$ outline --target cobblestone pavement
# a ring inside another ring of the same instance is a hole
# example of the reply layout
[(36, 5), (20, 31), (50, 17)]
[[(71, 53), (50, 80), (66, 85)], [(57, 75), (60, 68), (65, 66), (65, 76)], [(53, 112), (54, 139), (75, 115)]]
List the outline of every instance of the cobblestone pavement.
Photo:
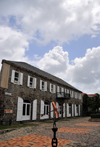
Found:
[[(89, 122), (89, 117), (87, 117), (83, 118), (69, 119), (69, 121), (59, 121), (56, 123), (57, 129), (58, 127), (57, 136), (56, 134), (58, 141), (58, 147), (100, 147), (100, 122)], [(0, 147), (40, 147), (51, 147), (51, 141), (53, 137), (53, 133), (51, 129), (53, 126), (53, 124), (51, 123), (45, 123), (37, 122), (33, 122), (33, 124), (39, 124), (39, 126), (34, 126), (25, 128), (21, 128), (4, 134), (0, 135)]]

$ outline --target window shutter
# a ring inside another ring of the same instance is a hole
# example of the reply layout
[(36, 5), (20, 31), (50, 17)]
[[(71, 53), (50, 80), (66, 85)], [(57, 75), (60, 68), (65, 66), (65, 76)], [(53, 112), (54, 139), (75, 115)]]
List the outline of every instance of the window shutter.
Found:
[(79, 106), (79, 117), (80, 115), (80, 104)]
[(74, 97), (74, 91), (72, 91), (72, 97)]
[(51, 91), (51, 82), (50, 84), (50, 93)]
[(47, 82), (45, 82), (44, 88), (45, 86), (45, 91), (47, 91)]
[(57, 86), (57, 92), (59, 92), (59, 86)]
[(76, 103), (75, 106), (75, 116), (77, 116), (76, 111)]
[(11, 81), (13, 83), (14, 83), (15, 71), (16, 70), (12, 70)]
[(67, 93), (67, 89), (65, 89), (65, 93)]
[(81, 94), (79, 94), (79, 98), (81, 101)]
[(40, 80), (40, 90), (42, 90), (42, 80)]
[(53, 91), (55, 94), (55, 85), (53, 85)]
[(36, 78), (33, 78), (33, 87), (36, 88)]
[(29, 88), (30, 77), (28, 74), (27, 85)]
[(52, 112), (53, 108), (52, 103), (51, 104), (51, 112), (52, 110), (51, 114), (51, 118), (53, 118), (53, 110)]
[(73, 107), (73, 103), (72, 106), (72, 116), (74, 116)]
[(22, 85), (23, 85), (23, 73), (19, 73), (19, 84)]
[(69, 117), (69, 104), (67, 104), (67, 117)]
[(61, 91), (64, 92), (64, 88), (62, 88)]
[(63, 117), (65, 117), (65, 103), (63, 103)]
[(69, 89), (67, 89), (67, 93), (69, 93)]
[(18, 97), (17, 110), (17, 116), (16, 121), (22, 121), (22, 115), (23, 103), (23, 99), (19, 97)]
[(36, 120), (37, 118), (37, 100), (36, 98), (33, 102), (33, 115), (32, 120)]
[(40, 119), (43, 119), (44, 117), (45, 116), (41, 116), (41, 114), (44, 114), (44, 102), (45, 101), (41, 100), (41, 106), (40, 113)]

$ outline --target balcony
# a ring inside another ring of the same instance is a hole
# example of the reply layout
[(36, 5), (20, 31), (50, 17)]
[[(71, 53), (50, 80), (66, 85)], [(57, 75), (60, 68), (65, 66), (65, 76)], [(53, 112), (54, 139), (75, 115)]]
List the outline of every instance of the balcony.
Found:
[(69, 93), (61, 92), (57, 92), (57, 98), (68, 98), (66, 99), (70, 98), (70, 94)]

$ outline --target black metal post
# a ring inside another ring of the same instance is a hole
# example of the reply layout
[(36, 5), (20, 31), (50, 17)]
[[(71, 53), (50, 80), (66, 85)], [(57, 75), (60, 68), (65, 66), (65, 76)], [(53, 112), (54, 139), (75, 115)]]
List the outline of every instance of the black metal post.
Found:
[(54, 136), (52, 140), (52, 147), (57, 147), (58, 141), (56, 137), (56, 133), (58, 129), (56, 126), (56, 121), (54, 120), (53, 126), (52, 130), (54, 134)]

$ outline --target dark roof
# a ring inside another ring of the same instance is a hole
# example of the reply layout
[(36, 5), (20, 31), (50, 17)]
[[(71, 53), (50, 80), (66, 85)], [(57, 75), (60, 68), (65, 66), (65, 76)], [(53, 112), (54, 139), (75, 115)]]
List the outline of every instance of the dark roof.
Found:
[(40, 69), (33, 66), (27, 63), (23, 62), (10, 61), (6, 60), (2, 60), (2, 64), (3, 62), (7, 62), (9, 64), (13, 64), (19, 67), (21, 67), (28, 70), (34, 72), (32, 73), (37, 73), (39, 75), (48, 78), (46, 79), (50, 79), (56, 82), (71, 88), (80, 92), (81, 92), (81, 91), (72, 86), (63, 80), (46, 72), (42, 70), (40, 70)]

